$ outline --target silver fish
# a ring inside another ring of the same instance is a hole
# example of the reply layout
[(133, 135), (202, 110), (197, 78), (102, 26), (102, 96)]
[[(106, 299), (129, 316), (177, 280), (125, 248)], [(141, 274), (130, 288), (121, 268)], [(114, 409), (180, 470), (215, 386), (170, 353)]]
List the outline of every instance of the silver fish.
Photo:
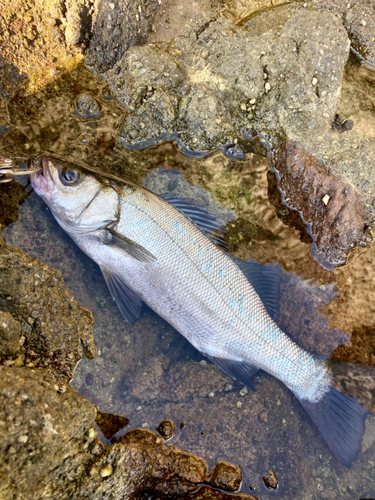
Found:
[(129, 182), (101, 175), (57, 160), (44, 158), (42, 162), (43, 172), (30, 175), (33, 188), (46, 202), (57, 221), (83, 251), (100, 266), (109, 289), (123, 316), (131, 322), (137, 318), (143, 301), (183, 335), (200, 351), (228, 375), (250, 386), (254, 375), (260, 368), (282, 381), (299, 400), (321, 432), (329, 447), (340, 462), (348, 467), (357, 458), (360, 450), (367, 410), (361, 407), (356, 398), (345, 394), (335, 381), (334, 365), (329, 365), (326, 360), (301, 348), (286, 335), (272, 318), (272, 301), (277, 297), (268, 286), (274, 279), (277, 268), (265, 270), (259, 264), (239, 261), (221, 249), (224, 244), (219, 231), (220, 226), (206, 210), (173, 196), (163, 198)]

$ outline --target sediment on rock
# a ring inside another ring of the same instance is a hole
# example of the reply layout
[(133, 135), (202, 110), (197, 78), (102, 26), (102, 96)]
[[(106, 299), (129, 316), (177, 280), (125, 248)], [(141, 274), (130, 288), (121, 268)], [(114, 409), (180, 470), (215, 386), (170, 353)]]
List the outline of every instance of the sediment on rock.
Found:
[[(195, 455), (179, 450), (172, 445), (167, 447), (160, 436), (148, 430), (134, 429), (107, 446), (100, 442), (94, 429), (97, 412), (95, 406), (68, 386), (65, 393), (60, 392), (53, 375), (46, 369), (31, 370), (25, 367), (12, 367), (0, 366), (0, 441), (1, 493), (5, 499), (14, 498), (14, 495), (34, 500), (46, 496), (59, 500), (83, 497), (93, 500), (110, 496), (114, 499), (131, 500), (141, 498), (143, 490), (153, 494), (176, 497), (194, 493), (193, 498), (214, 498), (226, 500), (228, 495), (199, 486), (203, 483), (208, 482), (230, 492), (241, 483), (241, 470), (222, 461), (213, 476), (209, 475), (207, 463)], [(240, 495), (231, 498), (252, 500), (250, 496)]]
[[(96, 350), (92, 337), (93, 315), (89, 310), (79, 305), (72, 295), (66, 290), (61, 274), (17, 248), (11, 247), (0, 241), (0, 310), (6, 313), (10, 313), (21, 326), (22, 343), (19, 344), (19, 348), (10, 355), (7, 351), (0, 352), (0, 360), (8, 365), (48, 368), (56, 376), (56, 384), (64, 391), (72, 378), (75, 366), (82, 356), (81, 352), (82, 347), (87, 357), (93, 357)], [(21, 342), (17, 337), (13, 342)]]
[[(303, 145), (291, 140), (275, 151), (272, 165), (276, 172), (282, 202), (288, 209), (298, 212), (312, 239), (312, 254), (320, 264), (329, 269), (345, 262), (347, 253), (355, 246), (364, 243), (369, 229), (369, 220), (368, 213), (359, 195), (350, 184), (330, 175), (324, 163), (310, 154)], [(290, 222), (294, 227), (295, 222), (293, 218)], [(271, 202), (275, 203), (275, 199), (270, 197)]]

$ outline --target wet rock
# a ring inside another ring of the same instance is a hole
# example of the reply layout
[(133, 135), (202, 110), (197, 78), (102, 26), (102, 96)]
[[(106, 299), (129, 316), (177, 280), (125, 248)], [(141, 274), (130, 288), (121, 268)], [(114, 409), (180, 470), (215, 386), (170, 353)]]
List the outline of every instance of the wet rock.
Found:
[(143, 44), (152, 28), (154, 16), (161, 4), (156, 0), (147, 0), (139, 3), (128, 0), (115, 0), (112, 2), (103, 1), (96, 4), (95, 22), (87, 56), (87, 64), (97, 72), (101, 73), (107, 71), (112, 68), (115, 64), (124, 54), (131, 45), (139, 44)]
[(99, 119), (103, 114), (100, 108), (100, 104), (90, 95), (85, 94), (81, 94), (76, 100), (75, 105), (75, 111), (78, 117), (82, 120), (95, 119)]
[(210, 478), (208, 482), (212, 487), (221, 489), (227, 491), (232, 491), (230, 492), (238, 491), (241, 485), (242, 481), (242, 475), (240, 467), (230, 464), (224, 461), (218, 461), (215, 466), (210, 473)]
[[(179, 135), (180, 146), (191, 151), (207, 151), (222, 144), (234, 145), (233, 141), (247, 130), (253, 128), (270, 131), (274, 139), (299, 133), (309, 134), (316, 133), (315, 128), (327, 128), (335, 115), (339, 97), (344, 64), (348, 54), (349, 40), (339, 21), (329, 13), (308, 12), (296, 4), (272, 11), (274, 23), (273, 30), (267, 30), (267, 13), (260, 14), (246, 24), (245, 29), (239, 29), (229, 20), (208, 15), (199, 15), (189, 22), (168, 48), (149, 46), (133, 46), (119, 60), (114, 68), (103, 75), (110, 84), (117, 99), (129, 109), (120, 138), (122, 145), (131, 148), (138, 148)], [(245, 141), (241, 148), (252, 148), (251, 141)], [(333, 45), (339, 49), (332, 51)]]
[(375, 29), (375, 7), (373, 2), (366, 0), (357, 0), (354, 2), (349, 2), (346, 0), (312, 0), (312, 5), (317, 8), (327, 10), (338, 16), (342, 21), (350, 37), (353, 48), (367, 61), (375, 66), (375, 41), (374, 37)]
[(277, 489), (278, 487), (278, 480), (274, 471), (273, 470), (269, 470), (268, 474), (266, 474), (263, 478), (264, 483), (267, 488), (270, 489)]
[(274, 156), (274, 167), (277, 171), (278, 185), (282, 193), (283, 199), (288, 208), (298, 211), (313, 240), (311, 253), (318, 262), (326, 268), (331, 269), (336, 265), (344, 263), (349, 250), (363, 241), (369, 228), (368, 223), (368, 213), (360, 197), (351, 185), (329, 174), (323, 162), (314, 157), (299, 143), (291, 140), (277, 150)]
[(2, 208), (0, 214), (0, 231), (10, 224), (15, 222), (18, 218), (18, 208), (23, 202), (27, 198), (27, 193), (24, 186), (23, 186), (17, 182), (7, 182), (9, 183), (0, 184), (0, 202)]
[(11, 314), (7, 312), (0, 311), (0, 356), (17, 356), (20, 352), (22, 343), (21, 336), (21, 324), (13, 318)]
[(168, 420), (163, 420), (156, 429), (158, 433), (159, 433), (164, 440), (168, 440), (168, 439), (172, 438), (175, 430), (175, 425), (173, 421), (166, 419)]
[(46, 496), (59, 500), (84, 497), (94, 500), (106, 497), (124, 500), (138, 498), (144, 489), (162, 495), (183, 495), (196, 490), (208, 477), (207, 462), (192, 454), (181, 451), (173, 446), (166, 447), (160, 437), (150, 431), (137, 429), (128, 432), (114, 444), (106, 446), (99, 441), (93, 428), (96, 417), (96, 410), (94, 405), (79, 395), (69, 385), (63, 394), (56, 390), (55, 377), (45, 369), (31, 370), (24, 368), (12, 368), (1, 366), (0, 372), (0, 465), (2, 476), (2, 493), (7, 499), (12, 492), (32, 500)]
[(104, 413), (98, 412), (96, 420), (97, 425), (98, 425), (106, 439), (110, 439), (119, 431), (125, 427), (129, 423), (128, 419), (122, 416), (108, 413)]
[[(93, 322), (93, 316), (91, 312), (78, 304), (66, 289), (60, 274), (38, 260), (29, 256), (19, 249), (8, 246), (0, 241), (0, 309), (11, 314), (21, 325), (22, 333), (24, 339), (23, 351), (26, 355), (25, 363), (33, 367), (48, 367), (56, 376), (61, 387), (65, 388), (73, 376), (73, 371), (78, 361), (82, 357), (81, 350), (82, 345), (86, 355), (92, 357), (95, 352), (95, 347), (91, 333)], [(15, 342), (20, 339), (16, 336)]]

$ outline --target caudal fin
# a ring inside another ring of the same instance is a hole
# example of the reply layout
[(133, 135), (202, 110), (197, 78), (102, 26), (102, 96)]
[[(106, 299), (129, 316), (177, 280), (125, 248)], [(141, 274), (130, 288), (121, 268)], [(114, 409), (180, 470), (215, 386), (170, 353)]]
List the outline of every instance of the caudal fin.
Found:
[(362, 440), (365, 430), (365, 421), (368, 414), (374, 410), (375, 392), (371, 390), (375, 385), (375, 368), (361, 365), (354, 365), (350, 363), (342, 363), (330, 362), (330, 369), (332, 373), (332, 384), (330, 388), (318, 402), (314, 403), (307, 400), (299, 399), (302, 405), (318, 428), (329, 447), (339, 462), (348, 468), (357, 459), (362, 447)]

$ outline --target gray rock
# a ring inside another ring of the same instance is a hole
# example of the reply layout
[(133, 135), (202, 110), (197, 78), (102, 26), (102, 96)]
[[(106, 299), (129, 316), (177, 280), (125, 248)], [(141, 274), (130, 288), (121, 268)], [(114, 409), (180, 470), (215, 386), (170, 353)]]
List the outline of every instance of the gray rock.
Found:
[(107, 2), (107, 1), (96, 2), (96, 8), (92, 31), (93, 32), (87, 55), (87, 63), (90, 68), (99, 73), (109, 71), (125, 53), (131, 45), (144, 43), (152, 27), (153, 19), (156, 12), (160, 5), (157, 0), (149, 0), (137, 2), (133, 2), (130, 0), (115, 0)]
[(77, 115), (81, 120), (96, 119), (100, 118), (103, 114), (101, 111), (99, 103), (90, 95), (86, 94), (80, 94), (76, 100), (75, 105), (75, 111)]
[[(119, 142), (128, 147), (137, 149), (164, 139), (179, 135), (181, 147), (193, 152), (204, 152), (222, 145), (233, 145), (235, 138), (254, 128), (269, 135), (276, 142), (278, 138), (298, 136), (301, 141), (320, 130), (327, 130), (334, 117), (339, 101), (343, 71), (349, 48), (349, 39), (339, 20), (330, 13), (307, 10), (294, 4), (261, 14), (251, 20), (241, 29), (227, 19), (215, 19), (209, 15), (199, 15), (190, 21), (170, 45), (132, 46), (111, 70), (104, 74), (118, 100), (130, 110), (125, 119)], [(241, 148), (252, 148), (251, 141), (242, 141)], [(265, 30), (273, 20), (273, 30)]]

